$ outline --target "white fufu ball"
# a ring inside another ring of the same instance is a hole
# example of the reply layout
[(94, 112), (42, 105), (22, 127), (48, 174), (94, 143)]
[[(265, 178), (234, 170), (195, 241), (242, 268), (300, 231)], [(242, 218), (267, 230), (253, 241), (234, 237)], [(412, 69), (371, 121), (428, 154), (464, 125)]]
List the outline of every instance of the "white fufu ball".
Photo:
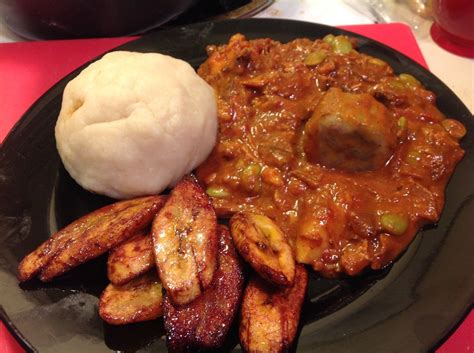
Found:
[(91, 64), (67, 85), (64, 91), (61, 110), (55, 128), (56, 144), (65, 168), (76, 181), (87, 190), (119, 199), (159, 193), (168, 187), (174, 186), (182, 176), (190, 172), (207, 158), (216, 141), (217, 129), (217, 107), (213, 90), (193, 69), (188, 63), (172, 57), (155, 53), (143, 53), (116, 51)]

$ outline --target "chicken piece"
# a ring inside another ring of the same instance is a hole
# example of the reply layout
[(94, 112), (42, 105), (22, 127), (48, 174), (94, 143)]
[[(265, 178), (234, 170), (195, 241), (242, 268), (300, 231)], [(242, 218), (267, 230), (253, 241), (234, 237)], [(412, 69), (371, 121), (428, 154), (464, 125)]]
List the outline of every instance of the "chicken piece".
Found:
[(238, 213), (231, 217), (230, 223), (231, 231), (234, 242), (239, 252), (243, 257), (261, 277), (272, 283), (277, 285), (290, 287), (294, 284), (295, 268), (295, 260), (286, 236), (278, 226), (269, 218), (263, 215), (248, 213)]
[(218, 250), (218, 265), (211, 286), (200, 296), (190, 304), (178, 307), (174, 306), (166, 294), (164, 301), (164, 320), (167, 337), (167, 344), (170, 352), (193, 352), (202, 348), (207, 349), (220, 347), (223, 343), (237, 311), (243, 289), (243, 267), (234, 247), (228, 229), (224, 226), (218, 226), (219, 241)]
[(108, 323), (114, 325), (120, 325), (144, 321), (153, 320), (163, 315), (162, 302), (162, 286), (154, 270), (142, 276), (134, 279), (125, 285), (119, 286), (113, 284), (109, 284), (101, 295), (99, 303), (99, 314), (102, 319)]
[(257, 353), (269, 352), (273, 353), (286, 352), (291, 345), (296, 335), (301, 309), (307, 288), (308, 276), (305, 268), (301, 265), (297, 265), (296, 270), (294, 286), (289, 288), (280, 288), (272, 286), (257, 276), (252, 277), (245, 291), (242, 304), (241, 315), (241, 321), (239, 329), (239, 334), (241, 345), (246, 352)]
[[(18, 268), (18, 279), (23, 282), (30, 279), (41, 271), (41, 279), (45, 281), (50, 280), (54, 277), (65, 272), (81, 263), (98, 256), (112, 247), (117, 245), (149, 224), (166, 199), (162, 196), (149, 196), (118, 202), (101, 208), (82, 217), (54, 234), (46, 241), (22, 260)], [(75, 252), (74, 257), (71, 257), (71, 251)]]
[(144, 232), (140, 232), (128, 241), (112, 249), (109, 253), (107, 264), (107, 274), (110, 282), (116, 285), (122, 285), (137, 277), (151, 269), (155, 266), (155, 262), (153, 252), (153, 245), (151, 235)]
[(396, 122), (384, 105), (368, 94), (343, 93), (339, 88), (331, 88), (323, 97), (305, 126), (304, 133), (304, 149), (309, 161), (322, 164), (327, 167), (353, 172), (375, 170), (383, 167), (392, 155), (397, 144), (396, 127)]
[(190, 177), (186, 177), (174, 188), (168, 200), (153, 222), (152, 229), (153, 248), (160, 278), (173, 304), (178, 305), (188, 304), (199, 296), (211, 283), (215, 271), (217, 260), (217, 252), (216, 215), (208, 197), (194, 179)]

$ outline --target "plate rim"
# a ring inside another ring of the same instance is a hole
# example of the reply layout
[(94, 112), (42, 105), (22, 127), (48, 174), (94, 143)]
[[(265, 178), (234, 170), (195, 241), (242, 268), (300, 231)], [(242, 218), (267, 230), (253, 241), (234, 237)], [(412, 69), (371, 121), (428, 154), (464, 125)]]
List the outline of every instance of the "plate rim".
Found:
[[(467, 107), (455, 93), (434, 74), (417, 62), (406, 55), (378, 41), (345, 29), (317, 23), (313, 22), (285, 19), (263, 18), (248, 18), (244, 19), (238, 19), (222, 20), (196, 23), (184, 26), (159, 28), (141, 37), (128, 42), (111, 49), (89, 60), (72, 71), (63, 77), (53, 85), (34, 102), (16, 122), (0, 145), (0, 154), (11, 148), (11, 144), (28, 117), (45, 102), (49, 98), (54, 98), (56, 94), (55, 92), (63, 86), (83, 69), (109, 52), (120, 50), (125, 50), (132, 45), (139, 45), (142, 40), (146, 41), (158, 33), (169, 32), (195, 27), (197, 28), (211, 24), (212, 26), (230, 23), (235, 23), (244, 22), (284, 24), (292, 23), (294, 25), (302, 24), (322, 28), (344, 34), (354, 37), (363, 39), (378, 45), (410, 62), (410, 64), (416, 66), (436, 81), (436, 85), (441, 85), (440, 89), (448, 92), (450, 96), (456, 99), (457, 109), (464, 110), (463, 114), (472, 115)], [(442, 345), (462, 323), (464, 319), (468, 316), (473, 307), (473, 303), (468, 303), (463, 312), (458, 314), (459, 318), (456, 321), (451, 323), (449, 328), (444, 336), (437, 339), (437, 343), (432, 349), (433, 351)], [(3, 321), (8, 329), (11, 324), (13, 327), (11, 332), (25, 345), (30, 349), (36, 350), (13, 324), (4, 311), (1, 315), (7, 319)]]

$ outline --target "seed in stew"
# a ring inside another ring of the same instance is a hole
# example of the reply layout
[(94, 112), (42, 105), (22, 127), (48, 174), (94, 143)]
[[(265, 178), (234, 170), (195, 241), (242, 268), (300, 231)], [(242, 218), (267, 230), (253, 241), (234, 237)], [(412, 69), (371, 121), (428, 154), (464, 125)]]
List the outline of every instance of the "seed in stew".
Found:
[(207, 59), (197, 71), (215, 90), (219, 109), (219, 141), (210, 156), (195, 172), (205, 186), (219, 215), (227, 217), (239, 211), (264, 214), (275, 221), (288, 237), (298, 262), (310, 265), (324, 276), (334, 277), (340, 274), (356, 275), (367, 267), (378, 269), (390, 263), (405, 249), (423, 224), (437, 222), (444, 203), (444, 189), (456, 165), (465, 154), (458, 143), (465, 133), (465, 127), (456, 120), (448, 119), (435, 107), (435, 96), (409, 73), (396, 73), (385, 61), (357, 52), (356, 40), (343, 36), (328, 35), (323, 39), (297, 39), (285, 44), (269, 39), (247, 40), (242, 34), (232, 36), (228, 44), (209, 48)]

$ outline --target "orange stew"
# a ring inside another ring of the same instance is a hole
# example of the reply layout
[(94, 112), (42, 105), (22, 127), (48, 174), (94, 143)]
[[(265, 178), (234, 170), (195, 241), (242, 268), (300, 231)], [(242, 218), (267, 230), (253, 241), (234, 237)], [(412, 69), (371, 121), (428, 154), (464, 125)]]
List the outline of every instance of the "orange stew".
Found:
[(209, 58), (197, 71), (215, 90), (218, 102), (219, 128), (218, 142), (210, 156), (196, 171), (198, 178), (206, 187), (219, 215), (223, 217), (239, 211), (247, 211), (264, 214), (274, 219), (287, 234), (298, 261), (310, 265), (324, 276), (355, 275), (368, 266), (376, 270), (388, 264), (403, 251), (423, 224), (437, 222), (443, 207), (445, 187), (455, 166), (464, 154), (457, 141), (465, 134), (465, 127), (455, 120), (448, 119), (435, 107), (435, 95), (423, 87), (413, 76), (406, 74), (396, 75), (386, 62), (355, 51), (355, 40), (342, 36), (327, 36), (321, 40), (298, 39), (286, 44), (268, 39), (248, 40), (238, 33), (232, 37), (227, 45), (207, 47)]

